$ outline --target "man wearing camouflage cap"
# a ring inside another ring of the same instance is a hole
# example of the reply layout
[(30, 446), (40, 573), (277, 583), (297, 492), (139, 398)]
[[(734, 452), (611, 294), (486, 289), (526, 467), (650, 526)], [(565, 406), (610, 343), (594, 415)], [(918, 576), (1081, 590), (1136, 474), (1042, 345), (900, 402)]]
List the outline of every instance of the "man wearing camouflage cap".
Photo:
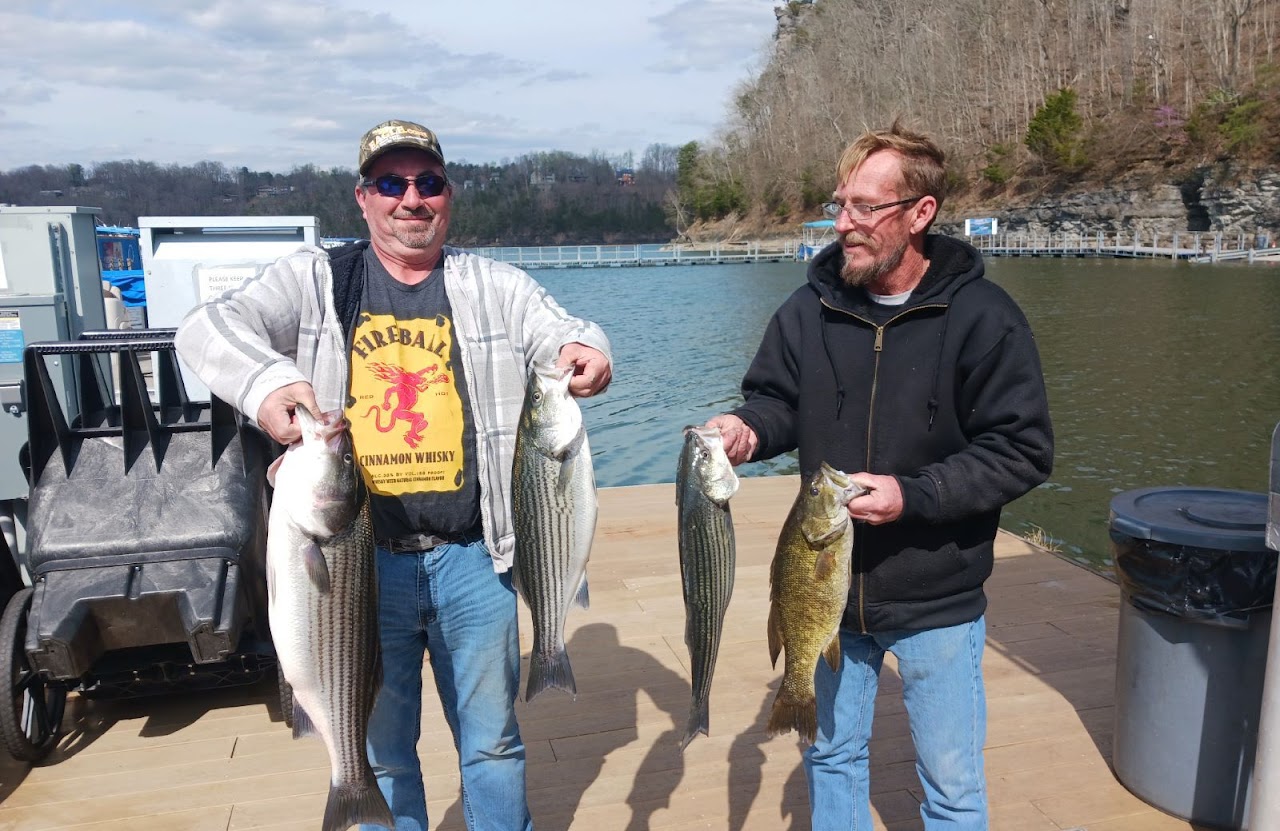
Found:
[(610, 344), (597, 325), (568, 315), (525, 271), (445, 245), (453, 194), (438, 137), (423, 125), (393, 119), (371, 128), (360, 141), (355, 196), (368, 226), (369, 239), (327, 251), (308, 246), (275, 262), (235, 290), (192, 310), (176, 334), (179, 354), (216, 396), (228, 400), (282, 445), (301, 437), (293, 412), (300, 405), (316, 413), (344, 409), (370, 494), (377, 548), (383, 683), (369, 723), (369, 756), (396, 819), (395, 831), (427, 831), (426, 800), (416, 745), (420, 736), (423, 657), (429, 654), (437, 689), (459, 753), (463, 809), (468, 827), (517, 831), (533, 827), (525, 797), (525, 752), (514, 710), (520, 660), (516, 602), (510, 579), (514, 548), (511, 494), (514, 439), (530, 367), (536, 362), (575, 367), (569, 390), (581, 398), (603, 392), (611, 378)]

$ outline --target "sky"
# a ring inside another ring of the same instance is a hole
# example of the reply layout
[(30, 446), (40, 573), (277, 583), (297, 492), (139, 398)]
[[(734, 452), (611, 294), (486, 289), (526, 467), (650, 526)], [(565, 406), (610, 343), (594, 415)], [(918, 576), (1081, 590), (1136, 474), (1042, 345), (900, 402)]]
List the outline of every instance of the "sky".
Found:
[(773, 36), (775, 0), (425, 0), (397, 3), (367, 0), (7, 0), (0, 7), (0, 171), (36, 164), (65, 165), (128, 159), (187, 165), (203, 161), (280, 173), (304, 164), (355, 169), (358, 138), (368, 128), (391, 117), (419, 121), (438, 133), (447, 161), (496, 162), (548, 149), (615, 157), (630, 150), (638, 163), (647, 145), (712, 140), (728, 123), (734, 89), (760, 71)]

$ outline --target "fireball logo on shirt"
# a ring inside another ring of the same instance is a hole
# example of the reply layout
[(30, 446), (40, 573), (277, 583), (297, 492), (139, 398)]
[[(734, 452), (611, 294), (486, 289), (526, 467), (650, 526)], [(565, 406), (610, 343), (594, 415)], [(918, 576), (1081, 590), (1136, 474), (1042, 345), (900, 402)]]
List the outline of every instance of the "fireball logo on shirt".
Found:
[[(426, 418), (415, 410), (420, 393), (426, 392), (430, 385), (449, 382), (449, 375), (445, 373), (435, 374), (439, 364), (433, 364), (416, 372), (410, 372), (402, 367), (378, 362), (371, 362), (367, 365), (375, 376), (389, 384), (384, 396), (381, 409), (390, 412), (391, 418), (384, 427), (382, 423), (378, 406), (371, 406), (365, 414), (364, 419), (373, 416), (377, 430), (382, 433), (391, 432), (401, 420), (409, 423), (403, 441), (412, 448), (417, 448), (423, 437), (423, 432), (428, 425)], [(394, 396), (395, 402), (394, 409), (392, 402)]]

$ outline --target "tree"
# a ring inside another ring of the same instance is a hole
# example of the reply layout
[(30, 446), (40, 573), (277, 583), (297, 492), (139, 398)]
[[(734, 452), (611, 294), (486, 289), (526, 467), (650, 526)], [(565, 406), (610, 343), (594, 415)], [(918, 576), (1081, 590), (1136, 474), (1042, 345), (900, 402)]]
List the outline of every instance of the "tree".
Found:
[(1083, 122), (1076, 110), (1077, 94), (1070, 88), (1063, 88), (1047, 97), (1028, 125), (1024, 143), (1051, 171), (1067, 173), (1080, 170), (1085, 166), (1086, 158), (1081, 139)]
[(643, 154), (640, 169), (644, 174), (668, 177), (676, 175), (677, 169), (679, 148), (672, 145), (655, 143), (649, 145)]

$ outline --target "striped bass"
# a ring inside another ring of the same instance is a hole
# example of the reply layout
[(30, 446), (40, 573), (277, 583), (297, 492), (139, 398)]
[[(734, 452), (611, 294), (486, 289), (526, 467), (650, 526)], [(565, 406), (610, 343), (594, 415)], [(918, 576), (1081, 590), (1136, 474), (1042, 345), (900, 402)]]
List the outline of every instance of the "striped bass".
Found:
[(530, 375), (516, 436), (513, 469), (513, 508), (515, 535), (514, 584), (531, 611), (534, 635), (525, 700), (530, 702), (543, 690), (554, 686), (576, 695), (576, 684), (564, 642), (564, 625), (571, 602), (588, 608), (586, 567), (596, 525), (597, 495), (589, 445), (580, 408), (567, 389), (574, 369), (535, 366)]
[(860, 485), (852, 484), (846, 474), (823, 463), (816, 473), (802, 481), (800, 491), (781, 530), (771, 569), (771, 606), (768, 621), (768, 641), (771, 660), (775, 668), (779, 653), (785, 649), (784, 675), (769, 716), (768, 729), (771, 736), (795, 729), (806, 741), (813, 742), (818, 727), (814, 676), (819, 657), (823, 657), (834, 672), (839, 669), (842, 654), (838, 630), (850, 589), (853, 540), (853, 526), (847, 510), (848, 501), (865, 491)]
[(394, 828), (395, 821), (371, 770), (366, 747), (367, 723), (381, 680), (375, 550), (367, 495), (353, 456), (349, 425), (340, 413), (326, 414), (319, 423), (300, 405), (296, 413), (303, 437), (290, 447), (269, 467), (268, 478), (274, 489), (268, 523), (267, 568), (269, 622), (282, 672), (293, 692), (293, 736), (318, 735), (324, 740), (331, 766), (330, 788), (323, 821), (323, 831), (342, 831), (357, 823), (375, 823)]
[(709, 697), (725, 614), (733, 589), (735, 570), (735, 539), (729, 501), (739, 488), (739, 481), (726, 454), (719, 429), (687, 427), (678, 466), (676, 483), (677, 531), (686, 619), (685, 641), (690, 653), (692, 677), (692, 702), (686, 733), (681, 745), (682, 751), (698, 732), (709, 736)]

